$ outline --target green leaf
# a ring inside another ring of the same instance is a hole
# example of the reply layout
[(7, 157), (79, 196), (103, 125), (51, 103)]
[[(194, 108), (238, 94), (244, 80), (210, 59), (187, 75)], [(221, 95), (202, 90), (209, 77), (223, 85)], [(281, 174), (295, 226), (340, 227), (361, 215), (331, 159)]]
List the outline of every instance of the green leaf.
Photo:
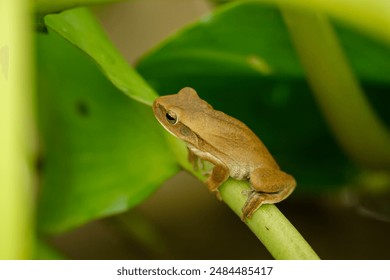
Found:
[(35, 11), (39, 14), (44, 14), (58, 12), (67, 9), (85, 5), (95, 5), (99, 4), (112, 3), (121, 1), (123, 0), (55, 0), (57, 1), (49, 0), (35, 0)]
[[(155, 119), (150, 107), (135, 101), (120, 93), (98, 70), (95, 64), (76, 48), (54, 33), (38, 36), (39, 94), (38, 99), (40, 130), (42, 136), (43, 152), (41, 177), (42, 185), (39, 202), (38, 224), (41, 231), (53, 233), (67, 230), (97, 218), (124, 211), (140, 203), (146, 198), (164, 181), (178, 170), (176, 163), (163, 140), (162, 130)], [(137, 83), (132, 83), (131, 91), (136, 93), (143, 90), (143, 86)], [(128, 80), (139, 78), (128, 72)], [(91, 36), (91, 41), (95, 38), (96, 34)], [(90, 36), (88, 32), (85, 37)]]
[[(337, 145), (317, 107), (289, 38), (289, 35), (279, 12), (275, 7), (263, 5), (257, 2), (246, 2), (225, 5), (210, 15), (187, 27), (162, 43), (140, 61), (137, 68), (144, 78), (160, 92), (165, 94), (174, 93), (184, 86), (190, 86), (196, 89), (200, 95), (215, 107), (247, 123), (265, 143), (280, 164), (282, 168), (296, 177), (299, 186), (298, 190), (315, 191), (319, 188), (327, 189), (349, 183), (357, 171), (356, 167), (350, 162)], [(353, 68), (363, 83), (371, 101), (385, 122), (390, 123), (390, 114), (384, 104), (389, 104), (389, 95), (383, 93), (390, 88), (390, 49), (385, 46), (340, 25), (336, 27)]]
[(77, 9), (68, 10), (58, 14), (47, 15), (44, 19), (47, 26), (56, 32), (89, 55), (100, 67), (109, 80), (120, 90), (130, 97), (140, 102), (151, 105), (157, 95), (141, 77), (129, 65), (107, 37), (102, 28), (92, 13), (86, 8), (75, 8)]

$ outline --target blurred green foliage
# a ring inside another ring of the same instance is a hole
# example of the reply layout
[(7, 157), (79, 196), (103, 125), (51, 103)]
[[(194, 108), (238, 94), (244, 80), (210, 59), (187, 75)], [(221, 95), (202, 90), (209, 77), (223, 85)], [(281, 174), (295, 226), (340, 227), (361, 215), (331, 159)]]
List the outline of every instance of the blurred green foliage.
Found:
[(51, 31), (50, 35), (38, 35), (38, 62), (39, 68), (38, 101), (40, 132), (42, 139), (43, 152), (41, 160), (42, 165), (41, 169), (42, 187), (39, 203), (39, 214), (38, 221), (40, 230), (47, 232), (59, 232), (87, 222), (95, 218), (124, 211), (141, 202), (163, 182), (177, 171), (177, 167), (164, 141), (159, 141), (162, 137), (162, 130), (155, 120), (151, 108), (125, 96), (106, 79), (91, 60), (76, 48)]
[[(97, 218), (124, 211), (140, 203), (166, 179), (178, 170), (176, 162), (163, 137), (162, 130), (154, 119), (151, 108), (136, 101), (150, 99), (154, 92), (145, 95), (146, 86), (137, 74), (130, 70), (125, 76), (123, 63), (112, 63), (123, 60), (115, 49), (101, 44), (109, 44), (89, 11), (80, 9), (46, 17), (50, 34), (38, 36), (39, 120), (43, 149), (41, 175), (42, 187), (39, 199), (38, 225), (41, 231), (53, 233), (67, 230)], [(186, 85), (195, 88), (201, 96), (215, 107), (247, 123), (267, 145), (285, 171), (294, 174), (299, 184), (298, 192), (315, 192), (334, 189), (352, 182), (359, 171), (342, 152), (336, 143), (315, 103), (279, 12), (276, 8), (253, 2), (243, 2), (223, 6), (164, 41), (139, 61), (136, 69), (158, 93), (171, 95)], [(390, 49), (384, 45), (334, 22), (337, 32), (351, 64), (373, 105), (385, 122), (389, 125), (390, 113), (386, 107), (389, 103), (390, 71)], [(59, 34), (88, 54), (99, 66), (110, 80), (121, 89), (127, 88), (131, 90), (130, 98), (122, 94), (107, 80), (90, 59), (55, 33)], [(82, 31), (85, 26), (93, 26), (87, 33)]]

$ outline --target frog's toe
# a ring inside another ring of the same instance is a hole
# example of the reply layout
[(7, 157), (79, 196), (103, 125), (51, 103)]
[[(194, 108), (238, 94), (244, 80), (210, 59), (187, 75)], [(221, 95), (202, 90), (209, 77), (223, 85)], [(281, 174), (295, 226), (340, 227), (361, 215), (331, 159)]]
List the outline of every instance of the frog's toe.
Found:
[(215, 194), (217, 198), (219, 201), (223, 201), (222, 197), (219, 191), (216, 191)]
[(241, 190), (241, 194), (245, 196), (249, 196), (255, 191), (251, 189), (246, 189), (242, 191)]
[(263, 194), (253, 191), (251, 191), (242, 209), (242, 215), (241, 220), (245, 222), (246, 219), (250, 219), (252, 216), (257, 210), (264, 202), (265, 201), (265, 197)]

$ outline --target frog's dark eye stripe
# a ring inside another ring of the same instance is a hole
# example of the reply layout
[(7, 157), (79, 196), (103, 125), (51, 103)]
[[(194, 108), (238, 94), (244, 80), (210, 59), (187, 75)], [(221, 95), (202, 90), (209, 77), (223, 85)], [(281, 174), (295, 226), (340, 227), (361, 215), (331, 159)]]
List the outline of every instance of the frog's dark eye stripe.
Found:
[(169, 110), (166, 114), (166, 118), (169, 123), (172, 124), (176, 124), (177, 122), (177, 117), (175, 113), (170, 111)]

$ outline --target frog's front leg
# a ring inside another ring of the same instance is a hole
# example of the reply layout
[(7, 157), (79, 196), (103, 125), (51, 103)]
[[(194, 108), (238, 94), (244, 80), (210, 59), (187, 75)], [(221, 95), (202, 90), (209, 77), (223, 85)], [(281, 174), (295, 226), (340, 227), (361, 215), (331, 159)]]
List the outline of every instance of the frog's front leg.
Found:
[(191, 149), (187, 148), (188, 152), (188, 160), (192, 165), (195, 171), (201, 170), (203, 166), (202, 167), (202, 162), (201, 162), (199, 157), (196, 154), (191, 151)]
[(229, 177), (230, 173), (228, 168), (226, 166), (218, 165), (213, 168), (211, 173), (207, 180), (206, 181), (207, 186), (210, 191), (216, 193), (217, 199), (222, 200), (218, 190), (219, 186), (223, 184)]
[(250, 175), (250, 182), (252, 189), (247, 199), (245, 204), (242, 209), (242, 219), (244, 222), (246, 218), (250, 218), (259, 207), (264, 204), (273, 204), (281, 201), (288, 197), (292, 192), (296, 186), (296, 182), (294, 178), (290, 175), (280, 170), (276, 169), (270, 169), (258, 168), (253, 171)]
[(188, 160), (192, 165), (195, 171), (200, 171), (202, 175), (206, 177), (210, 175), (212, 171), (212, 168), (205, 162), (192, 151), (188, 147)]

